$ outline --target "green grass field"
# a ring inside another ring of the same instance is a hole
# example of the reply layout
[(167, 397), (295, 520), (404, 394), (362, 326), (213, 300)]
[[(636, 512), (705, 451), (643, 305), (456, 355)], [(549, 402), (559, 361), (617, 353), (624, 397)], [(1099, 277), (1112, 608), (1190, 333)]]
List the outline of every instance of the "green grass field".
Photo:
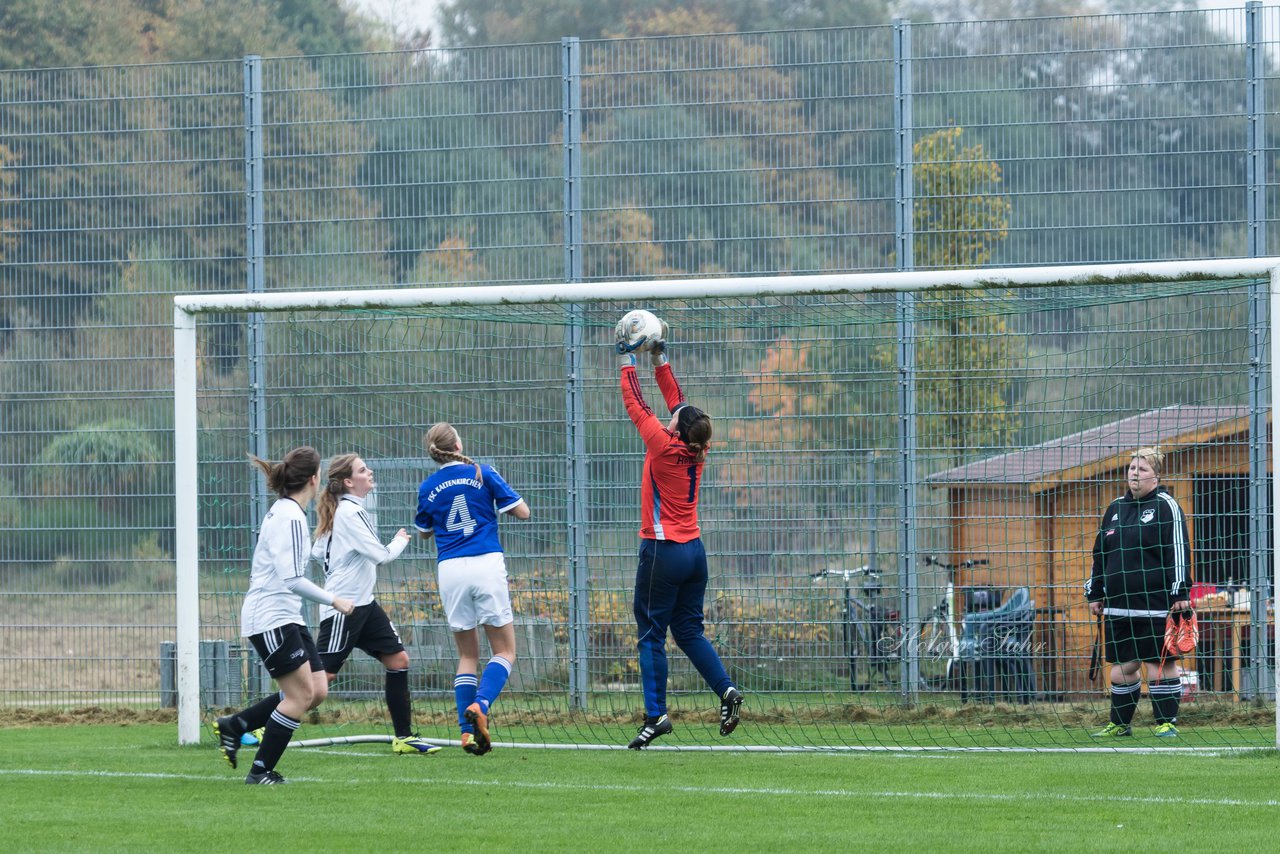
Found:
[(585, 751), (500, 748), (481, 758), (450, 747), (433, 756), (393, 756), (385, 745), (290, 749), (279, 768), (291, 783), (283, 787), (246, 787), (241, 781), (252, 750), (246, 749), (239, 773), (225, 766), (209, 736), (201, 747), (178, 747), (173, 724), (13, 726), (0, 730), (0, 818), (6, 849), (21, 851), (238, 851), (281, 848), (322, 851), (491, 851), (836, 850), (991, 851), (1136, 850), (1171, 844), (1182, 850), (1265, 850), (1273, 844), (1280, 808), (1275, 789), (1280, 760), (1276, 751), (1115, 753), (769, 753)]

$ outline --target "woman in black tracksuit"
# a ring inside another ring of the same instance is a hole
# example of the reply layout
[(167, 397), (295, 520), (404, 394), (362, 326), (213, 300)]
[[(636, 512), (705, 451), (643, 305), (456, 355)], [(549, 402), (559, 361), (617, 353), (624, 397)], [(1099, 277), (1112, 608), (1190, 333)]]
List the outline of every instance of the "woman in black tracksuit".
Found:
[(1127, 492), (1109, 505), (1102, 518), (1093, 549), (1092, 572), (1084, 587), (1091, 613), (1104, 615), (1106, 660), (1112, 664), (1110, 722), (1094, 736), (1106, 738), (1129, 736), (1141, 689), (1140, 666), (1145, 668), (1158, 737), (1177, 737), (1176, 721), (1181, 691), (1180, 673), (1176, 660), (1162, 651), (1167, 613), (1190, 607), (1190, 552), (1186, 521), (1178, 502), (1158, 483), (1164, 456), (1155, 448), (1140, 448), (1135, 452), (1127, 469)]

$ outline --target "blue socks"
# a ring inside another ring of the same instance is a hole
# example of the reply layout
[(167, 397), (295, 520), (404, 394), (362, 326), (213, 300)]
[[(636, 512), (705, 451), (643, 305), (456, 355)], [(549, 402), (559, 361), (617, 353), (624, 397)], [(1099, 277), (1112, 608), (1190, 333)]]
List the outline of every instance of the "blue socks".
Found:
[(512, 665), (504, 657), (494, 655), (485, 667), (481, 676), (476, 694), (476, 700), (480, 705), (483, 712), (488, 715), (490, 705), (495, 701), (503, 689), (509, 677)]
[(473, 727), (465, 718), (465, 710), (473, 703), (478, 703), (487, 716), (491, 704), (495, 701), (503, 689), (509, 677), (513, 665), (501, 656), (494, 656), (486, 665), (479, 680), (473, 674), (456, 674), (454, 682), (454, 692), (460, 730), (464, 732), (474, 732)]
[(464, 717), (465, 709), (476, 701), (477, 687), (477, 677), (473, 674), (457, 674), (454, 683), (455, 702), (457, 709), (459, 727), (462, 732), (473, 732), (474, 728)]

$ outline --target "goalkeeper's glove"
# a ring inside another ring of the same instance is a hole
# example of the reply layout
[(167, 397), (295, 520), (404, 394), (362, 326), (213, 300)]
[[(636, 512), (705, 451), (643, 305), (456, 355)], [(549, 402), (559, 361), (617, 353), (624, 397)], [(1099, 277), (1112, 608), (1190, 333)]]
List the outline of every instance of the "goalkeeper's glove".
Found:
[(651, 365), (655, 368), (668, 363), (668, 359), (666, 354), (667, 344), (666, 339), (659, 339), (651, 343), (649, 352)]
[(651, 365), (655, 368), (668, 363), (667, 352), (667, 336), (669, 331), (669, 327), (665, 321), (660, 321), (661, 325), (661, 334), (659, 338), (650, 342), (649, 350)]
[(625, 341), (619, 340), (615, 346), (615, 351), (618, 356), (620, 369), (628, 366), (635, 367), (636, 363), (634, 352), (639, 345), (635, 347), (628, 345)]

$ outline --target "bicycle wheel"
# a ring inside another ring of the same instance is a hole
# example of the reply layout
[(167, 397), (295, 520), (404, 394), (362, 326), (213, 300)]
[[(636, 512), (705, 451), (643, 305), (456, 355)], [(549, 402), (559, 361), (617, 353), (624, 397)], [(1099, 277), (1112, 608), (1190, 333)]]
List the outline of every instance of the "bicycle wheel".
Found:
[(943, 691), (955, 689), (953, 666), (956, 652), (948, 626), (941, 618), (934, 617), (922, 625), (911, 651), (918, 658), (921, 682), (924, 689), (932, 691)]
[(871, 690), (876, 672), (873, 656), (874, 652), (869, 635), (869, 626), (865, 621), (857, 620), (846, 624), (846, 638), (850, 683), (851, 691), (862, 692)]
[(898, 660), (891, 644), (884, 641), (889, 636), (882, 624), (871, 616), (851, 624), (850, 669), (851, 686), (855, 691), (890, 690), (896, 686)]

